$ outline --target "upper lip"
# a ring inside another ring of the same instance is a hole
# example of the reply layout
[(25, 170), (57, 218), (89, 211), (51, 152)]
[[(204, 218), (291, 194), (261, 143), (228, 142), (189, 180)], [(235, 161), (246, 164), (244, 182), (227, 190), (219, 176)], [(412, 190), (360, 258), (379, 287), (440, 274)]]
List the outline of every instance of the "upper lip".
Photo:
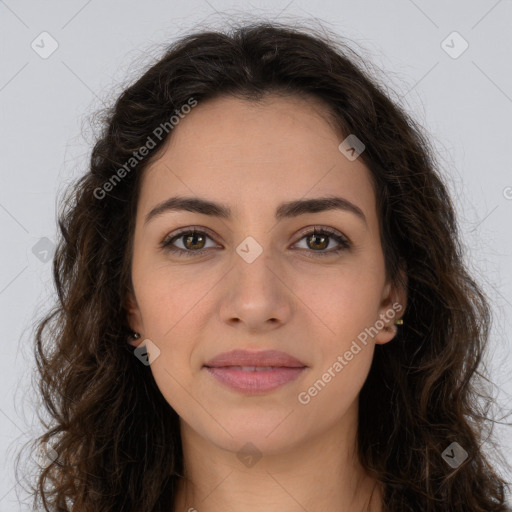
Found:
[(205, 363), (204, 366), (211, 367), (241, 366), (274, 367), (305, 367), (306, 365), (292, 356), (282, 351), (270, 350), (261, 351), (239, 350), (233, 350), (233, 351), (222, 353)]

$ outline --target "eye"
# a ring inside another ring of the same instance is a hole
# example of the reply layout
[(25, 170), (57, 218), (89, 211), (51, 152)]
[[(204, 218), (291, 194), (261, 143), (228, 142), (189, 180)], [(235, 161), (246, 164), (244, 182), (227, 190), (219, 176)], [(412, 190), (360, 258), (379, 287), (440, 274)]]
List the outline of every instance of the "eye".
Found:
[[(315, 228), (303, 234), (299, 241), (306, 240), (306, 248), (316, 247), (316, 249), (307, 252), (312, 252), (316, 253), (313, 257), (319, 256), (321, 257), (338, 254), (352, 246), (349, 240), (340, 233), (332, 228), (325, 227)], [(340, 247), (328, 251), (322, 250), (329, 246), (330, 238), (337, 242)]]
[[(212, 238), (207, 233), (194, 229), (196, 228), (188, 228), (169, 238), (164, 239), (161, 244), (161, 247), (165, 250), (178, 255), (187, 257), (202, 254), (208, 250), (205, 247), (205, 242), (207, 238)], [(174, 244), (175, 240), (182, 241), (184, 249), (175, 246)]]
[[(301, 235), (300, 241), (306, 239), (306, 251), (317, 253), (312, 257), (321, 256), (327, 256), (340, 253), (345, 250), (350, 248), (351, 244), (346, 237), (334, 229), (326, 227), (315, 228)], [(205, 245), (207, 239), (213, 240), (205, 231), (197, 230), (195, 228), (186, 228), (173, 236), (165, 238), (160, 245), (163, 249), (179, 256), (183, 256), (188, 257), (201, 255), (209, 250)], [(327, 251), (323, 250), (329, 246), (330, 239), (333, 239), (341, 247)], [(175, 247), (175, 241), (181, 241), (183, 248)], [(307, 251), (307, 249), (316, 246), (314, 250)]]

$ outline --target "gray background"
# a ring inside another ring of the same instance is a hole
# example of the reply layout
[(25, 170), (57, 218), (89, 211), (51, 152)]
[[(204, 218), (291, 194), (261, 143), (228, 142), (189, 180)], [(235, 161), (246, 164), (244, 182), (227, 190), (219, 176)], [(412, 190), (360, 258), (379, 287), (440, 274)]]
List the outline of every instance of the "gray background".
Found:
[[(324, 1), (230, 2), (223, 0), (152, 1), (114, 0), (28, 1), (0, 0), (0, 64), (1, 154), (0, 221), (3, 242), (0, 272), (0, 309), (2, 317), (2, 339), (0, 415), (0, 512), (29, 511), (23, 491), (15, 489), (14, 458), (20, 445), (39, 432), (35, 408), (37, 397), (30, 387), (34, 367), (31, 336), (35, 315), (42, 313), (52, 298), (51, 264), (52, 246), (56, 239), (56, 201), (66, 184), (85, 171), (94, 134), (86, 119), (93, 112), (116, 97), (125, 80), (135, 78), (138, 71), (157, 57), (165, 44), (203, 23), (199, 28), (223, 26), (227, 18), (260, 17), (285, 21), (317, 19), (331, 30), (357, 43), (356, 49), (384, 71), (386, 83), (392, 87), (403, 106), (419, 120), (435, 143), (441, 165), (458, 210), (461, 232), (472, 272), (492, 301), (495, 317), (486, 367), (494, 383), (493, 392), (501, 408), (512, 409), (510, 334), (512, 326), (512, 238), (509, 233), (512, 217), (512, 177), (510, 160), (512, 99), (511, 38), (512, 2), (479, 0), (447, 2), (418, 0), (381, 1)], [(494, 431), (503, 459), (512, 462), (512, 428), (498, 425)], [(53, 54), (46, 56), (52, 44), (59, 44)], [(461, 54), (465, 40), (469, 47)]]

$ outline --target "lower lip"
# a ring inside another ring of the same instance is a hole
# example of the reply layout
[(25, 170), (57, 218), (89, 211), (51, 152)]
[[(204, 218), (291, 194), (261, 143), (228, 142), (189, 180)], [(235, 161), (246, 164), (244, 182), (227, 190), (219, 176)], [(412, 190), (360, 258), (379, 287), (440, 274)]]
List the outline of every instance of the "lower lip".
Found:
[(257, 371), (246, 371), (229, 367), (205, 367), (209, 373), (221, 382), (226, 385), (237, 391), (249, 394), (256, 394), (271, 391), (297, 378), (307, 367), (277, 367), (271, 370)]

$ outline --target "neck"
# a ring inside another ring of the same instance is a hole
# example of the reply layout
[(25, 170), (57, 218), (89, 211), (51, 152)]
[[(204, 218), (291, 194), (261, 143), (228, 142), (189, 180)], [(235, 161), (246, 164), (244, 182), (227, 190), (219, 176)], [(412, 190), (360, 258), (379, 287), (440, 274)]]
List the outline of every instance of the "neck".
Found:
[[(185, 478), (180, 481), (174, 509), (180, 512), (224, 512), (228, 511), (247, 512), (258, 512), (262, 510), (269, 512), (318, 512), (328, 510), (359, 512), (382, 512), (382, 487), (379, 482), (369, 476), (359, 462), (355, 450), (357, 429), (349, 411), (344, 419), (344, 425), (337, 424), (332, 427), (330, 432), (323, 432), (321, 437), (309, 438), (299, 445), (263, 457), (249, 467), (244, 466), (233, 451), (224, 449), (208, 441), (180, 419), (185, 467)], [(356, 408), (351, 414), (358, 413)]]

